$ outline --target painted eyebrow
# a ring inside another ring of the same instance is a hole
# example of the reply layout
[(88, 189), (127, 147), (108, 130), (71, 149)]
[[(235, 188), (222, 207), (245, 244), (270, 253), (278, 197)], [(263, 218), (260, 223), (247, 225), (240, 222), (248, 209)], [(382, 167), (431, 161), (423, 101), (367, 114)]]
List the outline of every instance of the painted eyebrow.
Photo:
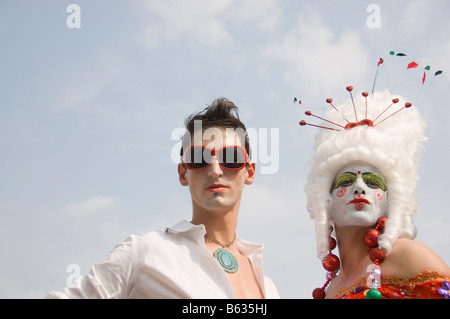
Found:
[(368, 181), (372, 181), (376, 183), (379, 187), (381, 189), (384, 191), (386, 191), (386, 185), (382, 178), (377, 174), (369, 172), (367, 172), (362, 174), (364, 182)]
[(357, 174), (353, 172), (345, 172), (341, 174), (340, 174), (333, 183), (332, 186), (332, 191), (340, 186), (336, 186), (339, 185), (344, 178), (349, 177), (351, 176), (352, 178), (354, 177), (356, 181), (356, 178)]

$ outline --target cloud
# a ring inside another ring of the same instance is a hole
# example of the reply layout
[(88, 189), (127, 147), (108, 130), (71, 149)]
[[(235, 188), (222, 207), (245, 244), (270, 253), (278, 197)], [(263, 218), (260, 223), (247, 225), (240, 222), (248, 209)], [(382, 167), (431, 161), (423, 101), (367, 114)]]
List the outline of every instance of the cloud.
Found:
[(295, 27), (278, 42), (273, 43), (266, 47), (264, 54), (266, 58), (276, 61), (281, 61), (287, 64), (284, 70), (284, 80), (289, 83), (295, 88), (303, 91), (308, 91), (316, 96), (323, 89), (344, 88), (349, 85), (367, 77), (369, 62), (369, 56), (360, 39), (360, 34), (355, 31), (342, 32), (338, 36), (323, 24), (321, 17), (315, 13), (310, 14), (299, 16)]
[(115, 198), (110, 197), (96, 196), (98, 197), (93, 197), (79, 202), (71, 203), (64, 207), (62, 210), (63, 213), (69, 215), (87, 215), (110, 209), (116, 205), (117, 201)]
[[(185, 36), (190, 37), (207, 46), (220, 44), (231, 45), (234, 41), (229, 26), (241, 26), (247, 23), (256, 23), (259, 29), (265, 32), (274, 30), (277, 25), (282, 13), (276, 0), (265, 1), (249, 0), (224, 0), (216, 1), (194, 0), (185, 1), (175, 0), (152, 0), (150, 1), (134, 2), (136, 12), (140, 12), (141, 21), (146, 25), (145, 31), (139, 39), (148, 46), (154, 46), (162, 39), (174, 42)], [(148, 12), (152, 18), (148, 19)]]
[(235, 6), (230, 9), (230, 14), (233, 15), (233, 19), (238, 23), (252, 22), (256, 22), (259, 28), (264, 31), (273, 31), (277, 25), (282, 13), (281, 9), (278, 6), (279, 2), (276, 0), (268, 0), (264, 1), (256, 0), (240, 0), (242, 1), (237, 1)]
[(421, 0), (413, 0), (415, 1), (410, 1), (404, 6), (400, 12), (400, 16), (397, 21), (397, 25), (396, 31), (406, 36), (411, 37), (415, 37), (419, 34), (426, 32), (428, 26), (431, 21), (428, 21), (429, 15), (432, 11), (432, 6), (429, 2)]
[(442, 86), (447, 86), (450, 79), (450, 42), (447, 38), (446, 40), (436, 41), (431, 44), (427, 50), (427, 56), (424, 60), (428, 62), (431, 61), (433, 69), (433, 72), (439, 69), (444, 71), (442, 75), (439, 76), (446, 79), (446, 82), (442, 81)]
[(146, 1), (141, 4), (137, 4), (137, 6), (157, 17), (156, 22), (153, 18), (147, 29), (143, 38), (144, 42), (151, 45), (155, 43), (161, 37), (174, 41), (178, 40), (181, 36), (187, 34), (199, 41), (205, 43), (215, 43), (224, 42), (228, 43), (232, 42), (231, 37), (224, 26), (219, 19), (219, 15), (225, 11), (233, 1), (231, 0), (214, 1), (192, 0), (187, 1), (173, 0), (153, 0), (151, 1)]

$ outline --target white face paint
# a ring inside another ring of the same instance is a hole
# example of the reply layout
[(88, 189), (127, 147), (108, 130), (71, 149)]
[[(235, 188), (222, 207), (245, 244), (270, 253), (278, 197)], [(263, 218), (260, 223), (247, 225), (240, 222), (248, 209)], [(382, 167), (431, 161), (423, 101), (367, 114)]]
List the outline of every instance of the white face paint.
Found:
[(335, 226), (339, 227), (346, 226), (369, 226), (374, 225), (379, 217), (386, 217), (387, 211), (387, 192), (384, 179), (378, 170), (371, 166), (362, 162), (356, 162), (348, 165), (339, 171), (333, 184), (331, 194), (332, 194), (331, 213)]

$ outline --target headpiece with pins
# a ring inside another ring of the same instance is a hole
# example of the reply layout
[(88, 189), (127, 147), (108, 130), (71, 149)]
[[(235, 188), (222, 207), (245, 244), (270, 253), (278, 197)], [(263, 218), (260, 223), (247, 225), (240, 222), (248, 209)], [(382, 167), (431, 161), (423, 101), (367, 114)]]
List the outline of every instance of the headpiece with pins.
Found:
[[(373, 120), (368, 118), (367, 114), (368, 106), (367, 98), (370, 94), (367, 92), (362, 92), (362, 95), (365, 99), (365, 118), (361, 120), (358, 119), (355, 103), (353, 99), (353, 93), (352, 95), (353, 87), (348, 85), (346, 88), (350, 95), (354, 110), (355, 120), (352, 122), (342, 115), (338, 108), (333, 103), (333, 99), (331, 98), (326, 99), (326, 102), (332, 106), (337, 112), (341, 114), (344, 119), (347, 123), (345, 126), (339, 124), (323, 118), (314, 114), (309, 109), (304, 113), (308, 116), (315, 117), (333, 125), (333, 127), (318, 125), (306, 122), (304, 119), (298, 123), (302, 126), (307, 125), (335, 131), (348, 130), (354, 127), (365, 125), (370, 127), (374, 127), (403, 110), (412, 106), (412, 103), (408, 102), (401, 108), (381, 119), (380, 119), (393, 105), (398, 103), (400, 99), (396, 98), (392, 99), (392, 103), (388, 106), (377, 116)], [(375, 85), (381, 70), (386, 64), (390, 57), (398, 57), (402, 58), (408, 55), (401, 53), (395, 53), (394, 51), (390, 51), (388, 55), (378, 61), (372, 88), (372, 94), (374, 93)], [(427, 73), (431, 69), (429, 65), (426, 65), (423, 70), (423, 75), (421, 75), (421, 87), (419, 93), (421, 93), (426, 79)], [(409, 76), (407, 79), (395, 84), (390, 90), (390, 92), (400, 87), (409, 79), (421, 71), (420, 70)], [(417, 69), (419, 65), (417, 62), (413, 61), (407, 64), (406, 70)], [(442, 74), (443, 70), (438, 70), (434, 72), (434, 76)], [(294, 103), (302, 104), (300, 99), (294, 98)]]
[[(309, 123), (303, 120), (298, 123), (302, 126), (308, 125), (325, 129), (334, 130), (339, 131), (343, 129), (348, 130), (357, 126), (366, 125), (370, 127), (374, 127), (379, 124), (383, 122), (387, 119), (393, 116), (402, 110), (410, 107), (413, 105), (409, 102), (406, 102), (404, 106), (393, 113), (384, 118), (377, 123), (375, 123), (385, 112), (395, 104), (399, 102), (399, 98), (394, 98), (389, 106), (388, 106), (373, 120), (367, 118), (367, 111), (368, 107), (367, 98), (369, 94), (366, 92), (362, 92), (362, 95), (365, 99), (365, 118), (361, 120), (358, 119), (356, 108), (353, 98), (353, 93), (352, 95), (353, 87), (351, 86), (347, 86), (346, 89), (350, 94), (353, 106), (355, 118), (354, 122), (349, 121), (348, 119), (341, 114), (347, 123), (345, 126), (339, 124), (325, 119), (312, 113), (309, 109), (304, 113), (308, 116), (312, 116), (322, 120), (331, 124), (339, 128), (328, 127)], [(325, 101), (330, 104), (336, 111), (340, 113), (339, 109), (333, 105), (333, 99), (329, 98)]]

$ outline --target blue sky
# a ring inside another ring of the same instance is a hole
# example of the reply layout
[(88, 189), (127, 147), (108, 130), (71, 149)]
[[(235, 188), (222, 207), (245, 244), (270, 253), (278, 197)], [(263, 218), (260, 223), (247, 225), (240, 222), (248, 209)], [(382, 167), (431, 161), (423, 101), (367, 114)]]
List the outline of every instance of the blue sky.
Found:
[[(358, 91), (370, 91), (378, 60), (392, 50), (406, 53), (410, 59), (445, 71), (425, 91), (425, 99), (418, 106), (428, 124), (425, 152), (421, 164), (418, 197), (420, 211), (415, 218), (419, 239), (450, 263), (447, 235), (450, 224), (448, 200), (450, 173), (448, 166), (450, 53), (450, 4), (446, 1), (323, 1), (229, 0), (223, 1), (183, 0), (76, 1), (53, 0), (25, 1), (1, 0), (0, 5), (0, 188), (0, 298), (42, 298), (49, 290), (62, 288), (71, 273), (65, 269), (75, 263), (84, 274), (92, 264), (101, 261), (112, 248), (131, 233), (160, 229), (192, 216), (189, 190), (179, 184), (172, 153), (178, 143), (177, 133), (187, 115), (200, 110), (217, 97), (226, 97), (240, 107), (241, 118), (255, 133), (256, 146), (262, 141), (264, 132), (273, 133), (266, 155), (260, 146), (254, 157), (259, 167), (275, 168), (270, 175), (259, 168), (255, 183), (245, 188), (237, 236), (265, 244), (265, 270), (275, 281), (283, 298), (310, 298), (312, 289), (323, 284), (325, 272), (316, 256), (313, 224), (306, 210), (304, 188), (315, 129), (298, 127), (305, 109), (293, 104), (293, 97), (325, 107), (325, 97), (344, 102), (348, 97), (345, 87), (352, 84)], [(66, 8), (73, 3), (79, 5), (81, 28), (68, 28)], [(374, 12), (367, 7), (373, 3), (380, 12), (377, 28), (371, 28), (367, 21)], [(415, 97), (418, 89), (413, 78), (401, 94)], [(381, 77), (377, 87), (382, 88), (387, 82)]]

